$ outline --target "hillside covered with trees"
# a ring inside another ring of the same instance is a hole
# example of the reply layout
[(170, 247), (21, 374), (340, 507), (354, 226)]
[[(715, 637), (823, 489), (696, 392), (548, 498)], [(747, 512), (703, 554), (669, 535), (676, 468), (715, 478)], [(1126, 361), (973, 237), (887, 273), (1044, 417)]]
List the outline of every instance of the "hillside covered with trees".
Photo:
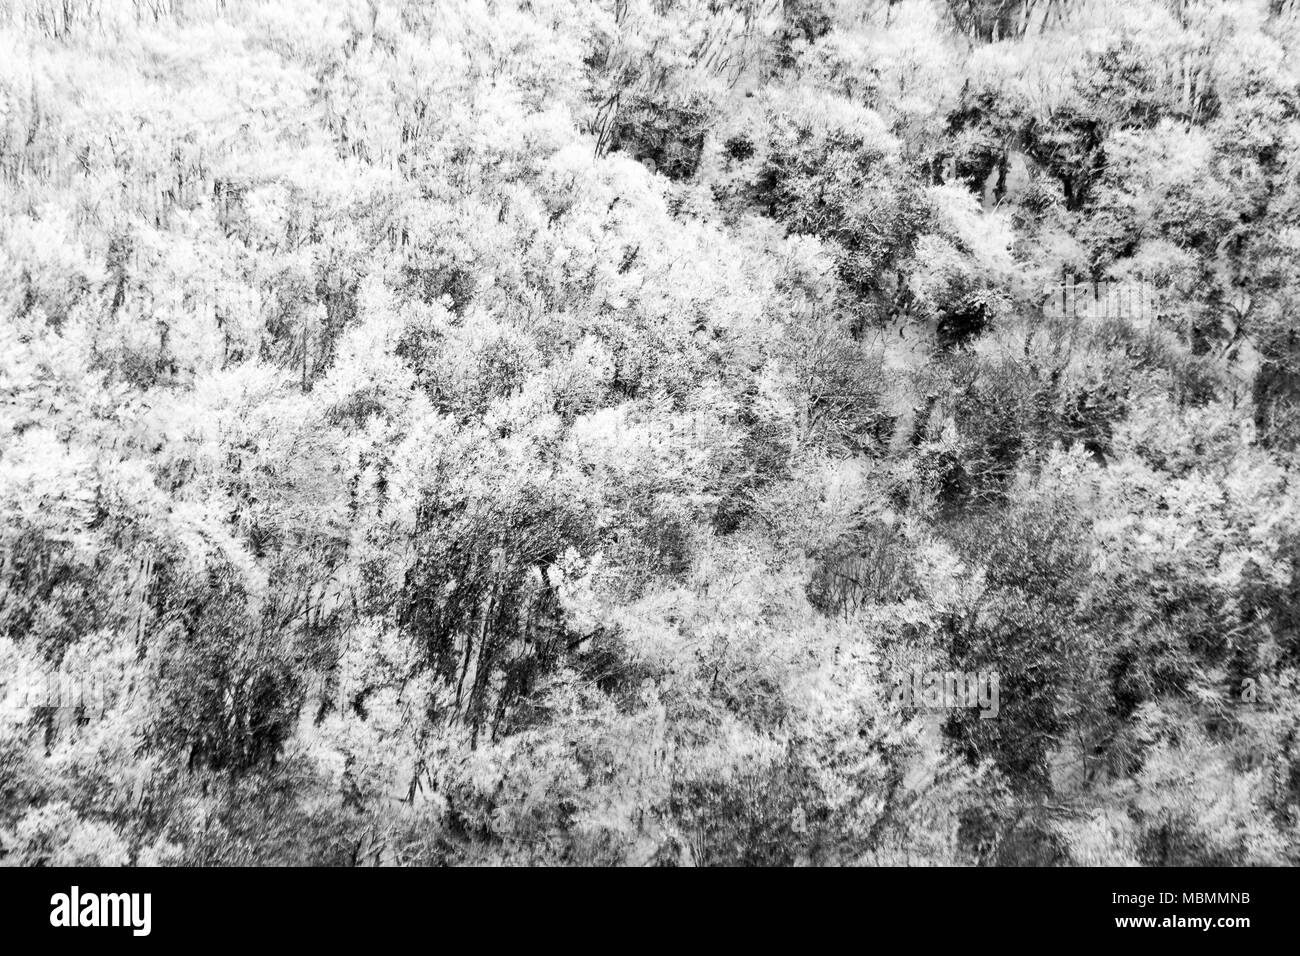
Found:
[[(7, 864), (1247, 865), (1300, 863), (1300, 3), (1271, 0), (0, 0), (0, 862)], [(932, 671), (998, 675), (998, 716), (896, 699), (904, 675)], [(83, 690), (76, 701), (48, 693), (50, 674)]]

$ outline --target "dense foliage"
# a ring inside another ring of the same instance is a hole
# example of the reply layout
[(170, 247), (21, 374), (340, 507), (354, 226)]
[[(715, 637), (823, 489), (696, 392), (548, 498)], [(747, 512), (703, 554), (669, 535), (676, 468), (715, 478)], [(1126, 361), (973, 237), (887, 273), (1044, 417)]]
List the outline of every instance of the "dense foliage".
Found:
[[(1300, 318), (1300, 13), (1291, 3), (1161, 0), (0, 0), (0, 853), (5, 863), (1267, 864), (1300, 862)], [(895, 681), (918, 668), (1000, 674), (999, 718), (895, 705)], [(1154, 314), (1101, 317), (1044, 307), (1045, 288), (1069, 275), (1158, 289)], [(71, 709), (19, 693), (52, 671), (101, 682), (104, 704)]]

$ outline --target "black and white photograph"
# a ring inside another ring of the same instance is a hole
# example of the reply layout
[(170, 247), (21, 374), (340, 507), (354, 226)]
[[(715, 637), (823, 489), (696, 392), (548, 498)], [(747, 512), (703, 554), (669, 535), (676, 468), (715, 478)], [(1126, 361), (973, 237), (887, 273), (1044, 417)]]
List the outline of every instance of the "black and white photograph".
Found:
[(112, 874), (278, 869), (832, 868), (875, 887), (904, 871), (1125, 870), (1086, 908), (1116, 939), (1168, 919), (1231, 946), (1250, 936), (1250, 895), (1221, 874), (1300, 865), (1300, 2), (1273, 0), (0, 0), (0, 867), (58, 878), (35, 923), (145, 936), (163, 904), (115, 888)]

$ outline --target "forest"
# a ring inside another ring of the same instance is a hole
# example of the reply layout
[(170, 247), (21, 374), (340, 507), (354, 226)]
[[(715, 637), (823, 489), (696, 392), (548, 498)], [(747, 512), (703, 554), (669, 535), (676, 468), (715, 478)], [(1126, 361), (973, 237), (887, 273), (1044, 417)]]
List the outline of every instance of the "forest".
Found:
[[(1278, 0), (0, 0), (0, 864), (15, 866), (822, 866), (1268, 866), (1300, 864), (1300, 167), (1300, 2)], [(936, 675), (979, 677), (980, 698), (909, 692)]]

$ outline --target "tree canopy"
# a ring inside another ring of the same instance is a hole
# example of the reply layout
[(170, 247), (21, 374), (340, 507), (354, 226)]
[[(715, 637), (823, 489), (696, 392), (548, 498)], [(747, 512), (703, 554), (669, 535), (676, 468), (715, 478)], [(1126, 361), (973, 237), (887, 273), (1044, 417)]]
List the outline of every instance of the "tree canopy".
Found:
[[(0, 0), (0, 860), (20, 864), (1271, 864), (1300, 862), (1300, 319), (1300, 12), (1292, 3), (1147, 0)], [(897, 705), (894, 686), (913, 671), (996, 674), (1000, 713)], [(104, 689), (96, 706), (32, 698), (31, 688), (52, 672)], [(1137, 312), (1101, 307), (1110, 288), (1142, 291)]]

